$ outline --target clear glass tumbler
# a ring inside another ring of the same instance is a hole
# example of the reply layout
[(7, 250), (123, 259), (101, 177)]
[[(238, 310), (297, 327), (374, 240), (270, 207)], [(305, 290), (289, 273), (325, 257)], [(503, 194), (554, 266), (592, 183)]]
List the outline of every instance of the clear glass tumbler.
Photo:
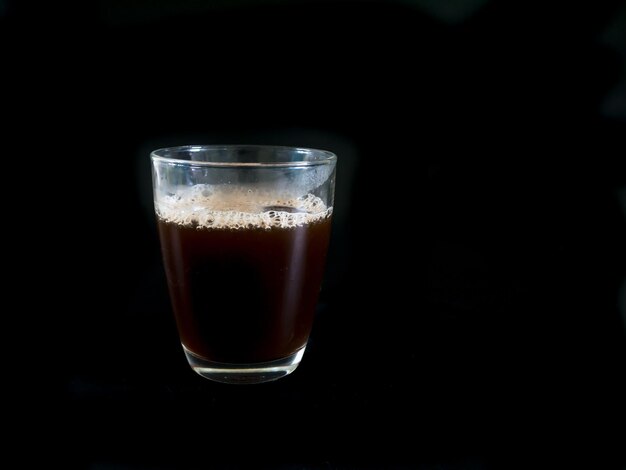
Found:
[(311, 330), (323, 278), (331, 230), (334, 195), (336, 155), (325, 150), (272, 146), (228, 145), (221, 146), (203, 145), (157, 149), (151, 153), (154, 201), (162, 253), (172, 305), (183, 350), (192, 369), (205, 378), (225, 383), (259, 383), (277, 379), (293, 372), (301, 361)]

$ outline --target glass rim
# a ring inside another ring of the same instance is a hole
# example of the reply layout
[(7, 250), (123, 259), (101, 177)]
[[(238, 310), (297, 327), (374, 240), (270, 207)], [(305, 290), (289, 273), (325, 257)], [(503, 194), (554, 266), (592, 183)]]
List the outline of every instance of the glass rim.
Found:
[[(235, 168), (239, 167), (258, 168), (312, 167), (311, 166), (327, 165), (336, 162), (337, 158), (336, 154), (327, 150), (305, 147), (274, 145), (238, 144), (202, 144), (198, 145), (185, 145), (165, 147), (155, 149), (150, 152), (150, 156), (153, 161), (176, 164), (185, 165), (209, 167), (220, 167)], [(162, 155), (169, 153), (181, 153), (186, 151), (189, 154), (202, 151), (237, 150), (237, 149), (262, 150), (280, 150), (292, 152), (305, 155), (314, 155), (317, 157), (313, 160), (279, 161), (242, 162), (224, 161), (211, 161), (193, 160)]]

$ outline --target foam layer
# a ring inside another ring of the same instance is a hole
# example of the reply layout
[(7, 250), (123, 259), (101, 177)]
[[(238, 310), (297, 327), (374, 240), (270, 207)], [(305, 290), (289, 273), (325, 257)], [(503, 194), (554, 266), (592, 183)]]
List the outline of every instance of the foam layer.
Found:
[(155, 201), (155, 208), (157, 216), (164, 221), (181, 225), (202, 228), (236, 229), (253, 228), (287, 228), (300, 226), (329, 217), (332, 212), (332, 207), (327, 207), (320, 198), (311, 194), (296, 198), (282, 198), (266, 194), (258, 194), (251, 191), (216, 191), (207, 185), (197, 185), (170, 195), (158, 196)]

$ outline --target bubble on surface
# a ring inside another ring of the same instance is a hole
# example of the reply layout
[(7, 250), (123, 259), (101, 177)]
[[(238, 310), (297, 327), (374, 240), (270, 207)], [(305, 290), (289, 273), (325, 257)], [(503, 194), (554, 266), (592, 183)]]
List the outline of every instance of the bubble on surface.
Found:
[(305, 225), (329, 217), (332, 213), (332, 207), (327, 207), (320, 198), (310, 193), (300, 197), (294, 198), (254, 192), (249, 189), (236, 190), (230, 189), (218, 190), (207, 185), (197, 185), (178, 191), (174, 194), (158, 196), (155, 202), (156, 214), (161, 220), (172, 223), (200, 228), (241, 229), (260, 228), (289, 228)]

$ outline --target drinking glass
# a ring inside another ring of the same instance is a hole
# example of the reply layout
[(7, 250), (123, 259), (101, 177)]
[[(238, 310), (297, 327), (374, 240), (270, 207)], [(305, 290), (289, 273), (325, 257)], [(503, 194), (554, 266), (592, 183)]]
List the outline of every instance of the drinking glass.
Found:
[(336, 155), (326, 150), (293, 147), (236, 145), (198, 145), (163, 148), (151, 151), (154, 204), (164, 265), (171, 302), (183, 351), (192, 369), (205, 378), (225, 383), (261, 383), (284, 377), (298, 368), (310, 335), (323, 278), (330, 236), (334, 197)]

